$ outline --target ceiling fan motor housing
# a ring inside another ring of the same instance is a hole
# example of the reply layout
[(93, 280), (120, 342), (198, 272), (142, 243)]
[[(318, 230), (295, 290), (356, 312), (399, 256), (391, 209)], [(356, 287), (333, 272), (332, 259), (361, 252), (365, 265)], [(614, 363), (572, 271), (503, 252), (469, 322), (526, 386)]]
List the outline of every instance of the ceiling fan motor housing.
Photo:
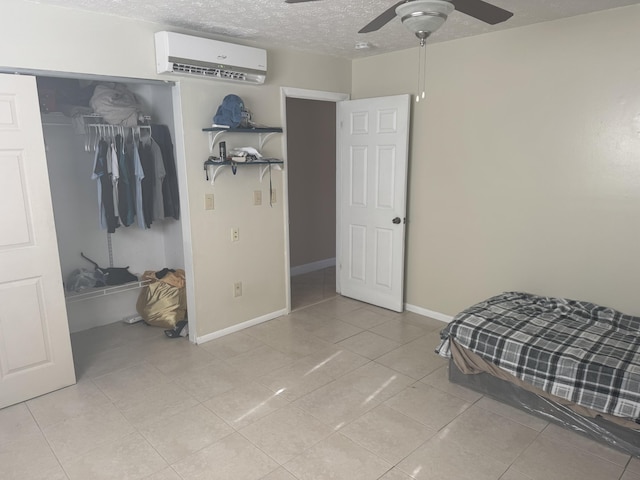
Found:
[(430, 35), (443, 25), (449, 15), (455, 8), (451, 2), (440, 0), (413, 0), (397, 6), (396, 11), (397, 16), (401, 19), (402, 23), (422, 41), (426, 40)]

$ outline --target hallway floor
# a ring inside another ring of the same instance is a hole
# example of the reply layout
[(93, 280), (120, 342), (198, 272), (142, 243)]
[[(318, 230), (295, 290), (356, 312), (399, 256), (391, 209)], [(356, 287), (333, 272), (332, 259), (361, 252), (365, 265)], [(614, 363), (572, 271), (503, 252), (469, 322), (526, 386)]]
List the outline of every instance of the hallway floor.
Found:
[(198, 346), (181, 339), (167, 339), (160, 328), (118, 323), (72, 335), (78, 384), (0, 411), (0, 478), (22, 480), (178, 479), (265, 480), (402, 480), (421, 479), (462, 480), (640, 480), (640, 461), (448, 382), (446, 361), (433, 353), (443, 323), (411, 313), (398, 314), (337, 296), (296, 312)]
[(292, 311), (309, 306), (336, 296), (336, 267), (329, 267), (324, 269), (291, 277), (291, 307)]

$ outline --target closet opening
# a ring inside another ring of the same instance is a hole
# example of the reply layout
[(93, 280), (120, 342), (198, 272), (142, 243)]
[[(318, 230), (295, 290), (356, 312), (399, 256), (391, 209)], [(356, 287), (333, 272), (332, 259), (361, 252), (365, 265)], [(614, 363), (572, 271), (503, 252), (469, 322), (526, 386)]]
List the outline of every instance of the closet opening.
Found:
[[(162, 328), (146, 326), (135, 309), (138, 296), (148, 282), (144, 272), (184, 271), (188, 252), (184, 252), (183, 219), (187, 213), (180, 194), (184, 159), (177, 155), (176, 144), (182, 145), (182, 138), (177, 139), (174, 112), (174, 84), (165, 82), (78, 76), (59, 77), (36, 74), (61, 270), (65, 291), (68, 319), (75, 359), (84, 354), (81, 339), (91, 336), (93, 328), (102, 335), (113, 333), (114, 338), (104, 339), (105, 345), (115, 345), (126, 340), (128, 334), (149, 336), (166, 338)], [(92, 261), (103, 269), (125, 267), (138, 279), (124, 283), (100, 281)], [(93, 286), (90, 273), (97, 281)], [(95, 329), (109, 325), (114, 328)], [(192, 288), (187, 280), (186, 289)]]

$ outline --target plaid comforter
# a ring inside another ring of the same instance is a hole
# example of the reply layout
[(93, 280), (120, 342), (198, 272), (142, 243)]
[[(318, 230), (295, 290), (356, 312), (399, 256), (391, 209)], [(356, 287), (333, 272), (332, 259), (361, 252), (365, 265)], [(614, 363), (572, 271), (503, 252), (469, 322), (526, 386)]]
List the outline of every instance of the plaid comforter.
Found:
[(509, 292), (491, 298), (462, 311), (441, 333), (442, 342), (437, 351), (441, 356), (450, 357), (449, 339), (453, 338), (457, 343), (522, 380), (549, 393), (597, 411), (627, 418), (640, 423), (640, 318), (623, 314), (617, 311), (590, 303), (557, 298), (542, 297), (518, 292)]

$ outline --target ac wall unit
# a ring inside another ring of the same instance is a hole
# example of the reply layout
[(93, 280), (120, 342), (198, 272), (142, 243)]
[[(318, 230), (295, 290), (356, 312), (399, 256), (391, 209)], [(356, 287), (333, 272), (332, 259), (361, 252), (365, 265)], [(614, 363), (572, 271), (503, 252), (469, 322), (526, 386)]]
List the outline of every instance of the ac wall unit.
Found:
[(157, 73), (169, 73), (189, 75), (220, 80), (257, 84), (261, 84), (265, 82), (267, 67), (266, 50), (197, 37), (165, 31), (155, 33), (155, 40)]

